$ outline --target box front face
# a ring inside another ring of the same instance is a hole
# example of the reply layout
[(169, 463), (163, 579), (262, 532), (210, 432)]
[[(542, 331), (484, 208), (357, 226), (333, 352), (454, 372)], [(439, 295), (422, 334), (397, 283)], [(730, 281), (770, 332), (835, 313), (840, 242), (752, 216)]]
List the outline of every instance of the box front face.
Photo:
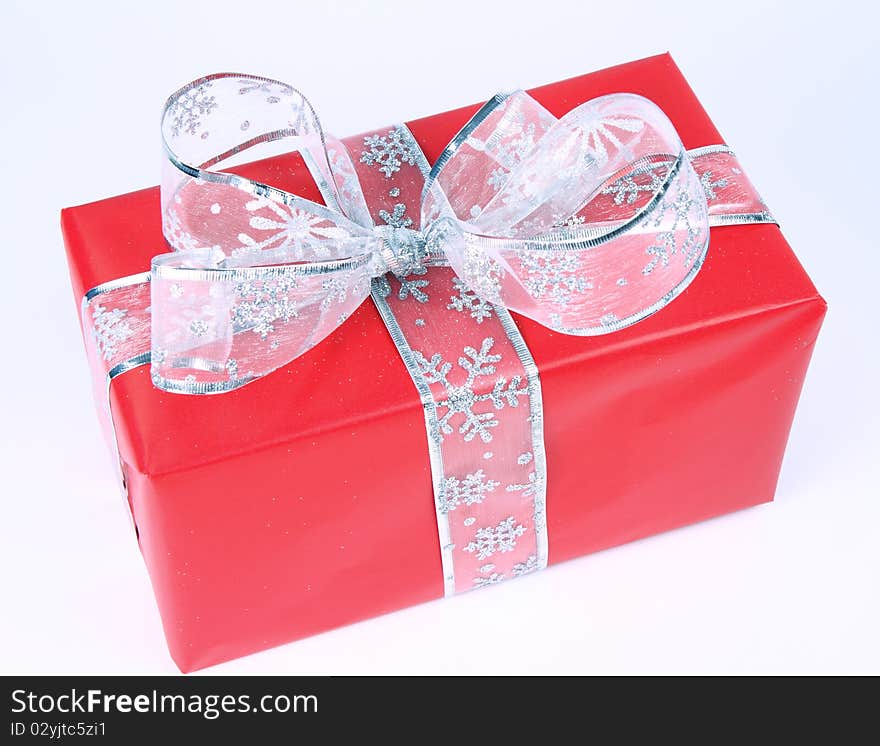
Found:
[[(133, 369), (113, 382), (111, 400), (140, 538), (175, 661), (187, 671), (442, 595), (443, 586), (424, 419), (418, 395), (373, 305), (365, 302), (340, 329), (312, 351), (268, 377), (224, 396), (187, 397), (154, 390), (146, 368)], [(637, 325), (605, 337), (584, 338), (559, 335), (518, 316), (516, 320), (542, 374), (547, 452), (549, 556), (555, 562), (770, 499), (792, 415), (824, 306), (775, 226), (714, 227), (707, 263), (687, 292), (663, 311)], [(67, 212), (65, 230), (76, 290), (144, 269), (162, 241), (157, 193), (143, 192)], [(593, 96), (631, 90), (653, 99), (668, 113), (688, 148), (722, 142), (672, 61), (665, 55), (539, 89), (534, 95), (557, 116)], [(431, 160), (474, 111), (471, 107), (411, 123), (411, 130)], [(315, 199), (316, 192), (294, 160), (283, 158), (254, 168), (270, 169), (265, 178)], [(137, 242), (131, 239), (131, 224), (140, 224)]]
[[(143, 480), (132, 485), (142, 547), (152, 577), (172, 653), (182, 669), (191, 670), (442, 596), (443, 586), (428, 459), (420, 409), (412, 409), (191, 470)], [(605, 354), (548, 372), (543, 379), (547, 423), (550, 562), (554, 563), (772, 499), (788, 428), (824, 308), (819, 303), (798, 305)]]

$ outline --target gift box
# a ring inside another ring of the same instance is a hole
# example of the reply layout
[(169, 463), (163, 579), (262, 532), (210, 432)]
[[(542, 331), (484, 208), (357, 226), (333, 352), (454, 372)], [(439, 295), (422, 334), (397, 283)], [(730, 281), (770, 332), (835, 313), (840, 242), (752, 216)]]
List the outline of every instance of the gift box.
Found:
[[(183, 396), (154, 387), (148, 366), (134, 366), (110, 382), (107, 414), (141, 551), (147, 564), (171, 654), (186, 672), (444, 595), (444, 571), (422, 399), (374, 303), (364, 302), (320, 344), (272, 373), (220, 396)], [(786, 441), (825, 305), (775, 223), (714, 225), (704, 266), (680, 297), (649, 318), (605, 336), (571, 336), (514, 313), (514, 320), (538, 368), (543, 403), (548, 561), (552, 564), (773, 499)], [(63, 210), (62, 226), (77, 307), (91, 288), (149, 270), (152, 257), (168, 250), (162, 230), (159, 189), (153, 188)], [(556, 117), (595, 97), (618, 92), (637, 93), (655, 102), (671, 120), (688, 150), (724, 142), (669, 55), (661, 55), (538, 88), (529, 93)], [(322, 196), (299, 156), (283, 155), (242, 167), (240, 173), (319, 202)], [(407, 123), (427, 159), (432, 163), (479, 107), (470, 106)]]

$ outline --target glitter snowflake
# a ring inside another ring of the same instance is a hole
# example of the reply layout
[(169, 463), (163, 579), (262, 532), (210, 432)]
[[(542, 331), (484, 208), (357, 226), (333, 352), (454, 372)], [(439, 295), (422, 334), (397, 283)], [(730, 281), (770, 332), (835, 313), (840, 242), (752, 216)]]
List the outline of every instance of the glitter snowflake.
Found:
[[(419, 275), (427, 274), (426, 268), (418, 268), (404, 278), (395, 274), (400, 284), (398, 299), (403, 300), (410, 297), (421, 303), (428, 303), (429, 297), (423, 289), (429, 285), (431, 281), (424, 279), (418, 279)], [(373, 281), (381, 297), (388, 298), (391, 293), (391, 285), (386, 274)], [(419, 326), (424, 326), (424, 319), (417, 319), (415, 323)]]
[(487, 184), (491, 186), (497, 192), (507, 181), (509, 173), (504, 167), (498, 167), (491, 171), (490, 175), (487, 178)]
[(235, 290), (239, 301), (232, 307), (232, 317), (235, 331), (251, 330), (265, 341), (274, 330), (276, 322), (287, 322), (298, 316), (296, 305), (289, 294), (298, 286), (295, 278), (284, 275), (267, 279), (242, 282), (237, 284)]
[(697, 203), (685, 188), (681, 188), (673, 202), (673, 208), (675, 212), (675, 222), (673, 230), (679, 230), (684, 226), (684, 239), (679, 250), (682, 254), (686, 265), (692, 262), (699, 250), (700, 246), (699, 236), (701, 231), (691, 221), (694, 207)]
[(670, 256), (677, 252), (677, 244), (674, 232), (670, 231), (665, 231), (657, 234), (657, 240), (646, 249), (646, 253), (653, 258), (647, 263), (641, 272), (645, 275), (651, 274), (658, 265), (665, 267), (669, 264)]
[(203, 319), (193, 319), (189, 325), (189, 331), (191, 335), (197, 338), (203, 337), (209, 332), (210, 328), (208, 322)]
[(208, 94), (208, 89), (212, 86), (210, 81), (193, 88), (173, 100), (168, 109), (168, 114), (171, 118), (171, 128), (172, 136), (176, 138), (183, 132), (194, 136), (202, 124), (202, 119), (207, 116), (218, 106), (214, 96)]
[[(661, 168), (666, 168), (665, 164), (659, 164), (650, 169), (628, 175), (616, 181), (612, 184), (602, 189), (601, 193), (607, 195), (613, 195), (615, 205), (622, 205), (624, 201), (628, 204), (634, 204), (642, 193), (654, 194), (658, 192), (662, 186), (665, 173), (661, 174), (654, 169)], [(639, 176), (646, 176), (650, 176), (648, 182), (638, 180)]]
[(276, 251), (287, 251), (292, 259), (298, 261), (305, 261), (317, 258), (325, 258), (331, 255), (331, 242), (335, 239), (345, 239), (348, 234), (326, 218), (298, 208), (262, 198), (257, 198), (246, 203), (245, 208), (252, 213), (267, 208), (273, 215), (255, 215), (250, 218), (249, 226), (257, 230), (266, 231), (271, 234), (263, 240), (257, 240), (245, 233), (239, 233), (238, 238), (242, 246), (233, 253), (252, 252), (266, 249)]
[(492, 305), (479, 296), (464, 282), (456, 276), (453, 280), (453, 287), (458, 292), (458, 296), (451, 296), (447, 309), (463, 312), (469, 312), (471, 317), (479, 324), (484, 320), (492, 317)]
[(364, 143), (368, 150), (363, 150), (360, 161), (368, 165), (378, 165), (381, 172), (388, 178), (398, 171), (404, 162), (414, 166), (419, 155), (417, 147), (403, 128), (398, 127), (389, 131), (385, 136), (373, 135), (364, 138)]
[[(642, 270), (643, 275), (650, 275), (659, 264), (664, 267), (668, 266), (671, 255), (680, 254), (686, 265), (691, 263), (701, 248), (702, 243), (701, 239), (702, 233), (692, 221), (692, 215), (696, 202), (683, 185), (677, 191), (674, 198), (667, 192), (656, 211), (645, 218), (650, 227), (658, 228), (671, 216), (671, 225), (666, 226), (667, 230), (658, 233), (656, 241), (646, 248), (646, 252), (651, 258)], [(679, 246), (677, 234), (683, 234), (683, 239)]]
[(126, 318), (127, 313), (126, 309), (116, 308), (110, 310), (99, 304), (94, 307), (92, 314), (94, 325), (94, 335), (97, 347), (104, 360), (109, 360), (116, 354), (118, 345), (124, 342), (134, 334)]
[(553, 229), (575, 229), (585, 225), (586, 220), (585, 216), (576, 215), (572, 215), (564, 219), (558, 216), (557, 216), (552, 225)]
[(497, 553), (506, 553), (514, 550), (516, 546), (516, 540), (525, 533), (526, 529), (511, 516), (498, 523), (495, 527), (487, 528), (480, 528), (476, 533), (473, 540), (464, 547), (463, 552), (476, 553), (477, 559), (485, 559)]
[(347, 299), (348, 291), (348, 286), (346, 282), (338, 278), (331, 278), (323, 281), (322, 289), (327, 292), (321, 302), (320, 307), (322, 311), (326, 311), (334, 302), (342, 303)]
[(466, 283), (480, 296), (496, 303), (501, 303), (501, 282), (504, 276), (504, 271), (499, 263), (484, 251), (470, 242), (466, 242), (465, 247), (462, 275)]
[(478, 588), (496, 584), (501, 582), (505, 579), (504, 575), (493, 571), (490, 575), (482, 577), (473, 578), (474, 586)]
[(440, 353), (434, 354), (429, 361), (421, 353), (415, 352), (416, 359), (423, 375), (429, 383), (439, 383), (445, 388), (446, 398), (436, 402), (437, 410), (446, 409), (445, 413), (438, 421), (439, 437), (453, 433), (452, 420), (460, 415), (464, 418), (457, 431), (469, 442), (479, 435), (482, 441), (489, 443), (492, 439), (491, 429), (497, 427), (499, 423), (493, 411), (476, 412), (474, 408), (483, 402), (491, 402), (496, 410), (501, 410), (506, 406), (518, 407), (518, 397), (528, 396), (528, 386), (518, 374), (509, 381), (502, 376), (497, 379), (492, 390), (484, 393), (475, 393), (474, 388), (477, 379), (495, 374), (496, 369), (494, 364), (500, 361), (501, 356), (490, 352), (494, 342), (494, 338), (488, 337), (483, 340), (480, 351), (468, 346), (464, 348), (465, 356), (459, 357), (458, 364), (468, 374), (461, 384), (451, 382), (448, 377), (453, 368), (452, 363), (444, 361)]
[(728, 187), (728, 181), (726, 178), (722, 178), (712, 181), (712, 170), (706, 170), (699, 179), (703, 188), (707, 200), (713, 200), (717, 198), (717, 194), (716, 189)]
[(535, 471), (533, 471), (529, 474), (527, 483), (521, 484), (511, 484), (506, 487), (506, 491), (511, 492), (521, 492), (524, 497), (534, 497), (538, 492), (540, 484)]
[(527, 249), (517, 252), (521, 265), (528, 276), (524, 282), (524, 286), (531, 296), (537, 299), (548, 297), (558, 304), (567, 306), (574, 293), (582, 293), (591, 288), (591, 284), (582, 276), (577, 273), (581, 266), (575, 253), (551, 251), (539, 251)]
[(402, 203), (395, 204), (391, 213), (383, 209), (378, 212), (380, 218), (388, 225), (395, 228), (410, 228), (413, 223), (412, 218), (405, 216), (406, 205)]
[(524, 575), (534, 571), (538, 568), (537, 557), (534, 555), (530, 555), (525, 562), (517, 563), (512, 566), (512, 574), (516, 577)]
[(420, 303), (427, 303), (430, 297), (422, 290), (429, 285), (430, 281), (426, 279), (415, 279), (414, 276), (423, 275), (427, 273), (427, 269), (423, 267), (414, 270), (411, 274), (406, 277), (397, 276), (400, 283), (400, 288), (398, 292), (398, 299), (403, 300), (410, 296)]
[(438, 511), (443, 514), (453, 511), (460, 505), (468, 506), (482, 503), (485, 496), (493, 491), (501, 483), (487, 478), (481, 468), (474, 473), (468, 474), (462, 481), (455, 477), (448, 477), (444, 480), (441, 493), (438, 499)]

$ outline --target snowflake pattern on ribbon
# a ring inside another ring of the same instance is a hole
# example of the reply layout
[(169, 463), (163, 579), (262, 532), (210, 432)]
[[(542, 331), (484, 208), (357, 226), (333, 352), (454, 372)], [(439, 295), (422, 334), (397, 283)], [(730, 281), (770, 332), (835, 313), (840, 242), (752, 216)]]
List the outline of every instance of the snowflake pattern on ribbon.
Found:
[(497, 553), (511, 552), (515, 549), (517, 539), (525, 533), (526, 529), (511, 516), (505, 519), (493, 527), (482, 528), (478, 529), (472, 541), (462, 549), (466, 552), (475, 553), (478, 559), (486, 559)]
[(335, 302), (340, 304), (345, 302), (348, 296), (348, 284), (343, 280), (336, 278), (332, 278), (322, 281), (322, 289), (327, 292), (320, 304), (321, 311), (325, 311)]
[(104, 360), (111, 360), (116, 353), (118, 345), (129, 339), (134, 333), (126, 319), (127, 311), (121, 308), (108, 309), (102, 305), (96, 305), (93, 310), (92, 315), (94, 327), (94, 336), (98, 350)]
[(533, 497), (537, 495), (540, 487), (535, 470), (529, 473), (527, 482), (519, 484), (511, 484), (506, 487), (506, 491), (511, 492), (521, 492), (524, 497)]
[(377, 165), (386, 178), (390, 178), (399, 171), (403, 162), (413, 166), (421, 154), (414, 148), (414, 142), (401, 127), (396, 127), (389, 131), (384, 136), (376, 134), (364, 138), (364, 144), (367, 149), (362, 152), (360, 161), (368, 165)]
[(396, 203), (391, 213), (381, 208), (378, 213), (380, 218), (389, 226), (397, 228), (411, 228), (413, 224), (413, 219), (405, 215), (406, 207), (404, 203)]
[(451, 421), (460, 415), (464, 418), (457, 431), (469, 442), (479, 435), (482, 441), (487, 443), (492, 441), (491, 429), (497, 427), (499, 423), (493, 411), (476, 412), (474, 407), (483, 402), (491, 402), (497, 411), (507, 406), (518, 407), (520, 397), (529, 397), (528, 387), (518, 374), (508, 381), (502, 376), (497, 379), (491, 392), (475, 393), (474, 386), (477, 380), (495, 374), (496, 369), (494, 364), (500, 361), (502, 356), (490, 353), (495, 340), (489, 336), (483, 340), (480, 350), (468, 346), (464, 348), (464, 355), (458, 359), (458, 366), (468, 374), (461, 384), (454, 383), (448, 378), (454, 366), (436, 352), (429, 361), (419, 352), (415, 353), (417, 362), (425, 379), (430, 383), (439, 383), (445, 388), (446, 398), (436, 402), (437, 410), (446, 409), (444, 415), (438, 418), (439, 439), (454, 432)]
[(437, 501), (438, 511), (444, 514), (454, 510), (461, 505), (469, 506), (482, 503), (486, 495), (492, 492), (501, 483), (495, 480), (487, 479), (481, 468), (474, 473), (468, 474), (462, 481), (455, 477), (444, 478), (442, 490)]
[[(176, 138), (184, 132), (190, 135), (195, 135), (203, 123), (203, 119), (212, 113), (218, 106), (214, 96), (208, 94), (212, 83), (208, 81), (193, 88), (174, 99), (168, 111), (168, 115), (171, 119), (171, 128), (172, 136)], [(202, 138), (206, 137), (208, 132), (202, 132)]]
[(242, 78), (237, 81), (240, 85), (238, 92), (239, 95), (246, 95), (256, 93), (262, 93), (266, 94), (265, 101), (270, 104), (275, 104), (279, 103), (281, 99), (279, 94), (288, 96), (293, 93), (293, 88), (287, 85), (272, 81)]
[(430, 280), (418, 277), (427, 274), (427, 268), (421, 267), (405, 277), (398, 277), (400, 284), (400, 288), (398, 292), (398, 298), (401, 300), (411, 297), (420, 303), (427, 303), (429, 299), (428, 294), (423, 290), (430, 284)]
[(463, 279), (468, 286), (472, 288), (475, 293), (491, 302), (500, 302), (501, 282), (504, 276), (504, 270), (498, 262), (486, 253), (478, 250), (469, 243), (465, 246), (463, 270)]
[(717, 197), (717, 190), (722, 189), (728, 186), (728, 179), (723, 177), (716, 180), (713, 180), (712, 170), (707, 170), (700, 176), (700, 182), (704, 190), (707, 200), (715, 200)]
[(504, 167), (497, 167), (491, 171), (487, 179), (487, 184), (491, 186), (497, 192), (507, 181), (509, 173)]
[[(668, 167), (664, 164), (658, 164), (624, 176), (601, 190), (601, 194), (612, 195), (615, 205), (634, 204), (642, 194), (655, 194), (661, 189)], [(647, 181), (643, 178), (639, 177), (647, 177)], [(658, 173), (658, 169), (663, 170)]]
[(505, 579), (505, 574), (494, 572), (489, 575), (481, 577), (473, 578), (474, 587), (484, 587), (500, 583)]
[[(658, 265), (665, 267), (669, 265), (671, 255), (679, 254), (686, 266), (692, 262), (701, 248), (700, 232), (692, 221), (692, 212), (696, 203), (685, 187), (680, 187), (673, 198), (669, 192), (665, 194), (654, 215), (645, 218), (643, 222), (653, 222), (658, 227), (668, 214), (673, 216), (673, 221), (669, 229), (657, 234), (657, 240), (647, 248), (646, 252), (651, 258), (642, 271), (643, 276), (651, 274)], [(683, 237), (679, 245), (678, 233), (682, 233)]]
[(525, 562), (513, 564), (512, 573), (514, 577), (525, 575), (538, 569), (537, 557), (534, 555), (530, 555)]
[(235, 291), (239, 301), (233, 306), (232, 315), (235, 331), (251, 330), (264, 341), (275, 331), (275, 325), (278, 321), (284, 323), (298, 317), (298, 310), (289, 293), (297, 288), (296, 278), (283, 275), (268, 279), (237, 283)]
[(451, 297), (447, 309), (467, 313), (479, 324), (492, 317), (492, 305), (478, 295), (464, 283), (459, 277), (453, 277), (453, 288), (458, 294)]
[(580, 274), (580, 263), (575, 252), (541, 251), (527, 249), (520, 251), (517, 255), (527, 276), (523, 284), (531, 296), (537, 299), (548, 297), (560, 305), (568, 305), (575, 293), (583, 293), (592, 288), (591, 283)]

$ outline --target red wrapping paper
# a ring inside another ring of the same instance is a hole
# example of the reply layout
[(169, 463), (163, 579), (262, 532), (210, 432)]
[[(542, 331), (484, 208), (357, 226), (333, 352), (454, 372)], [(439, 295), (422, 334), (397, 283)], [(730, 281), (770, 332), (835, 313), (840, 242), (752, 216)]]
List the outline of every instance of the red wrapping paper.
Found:
[[(444, 595), (423, 410), (414, 386), (373, 304), (366, 301), (341, 328), (311, 351), (275, 373), (226, 395), (199, 397), (164, 393), (152, 387), (148, 365), (116, 377), (110, 390), (112, 412), (138, 540), (151, 577), (171, 655), (185, 672)], [(514, 315), (540, 371), (545, 411), (549, 560), (551, 564), (772, 499), (793, 414), (826, 306), (775, 225), (712, 227), (709, 255), (701, 272), (684, 294), (658, 313), (627, 329), (601, 337), (568, 337)], [(112, 279), (145, 271), (153, 255), (167, 250), (161, 231), (158, 187), (64, 210), (62, 224), (77, 307), (87, 289)], [(535, 89), (530, 93), (557, 117), (590, 98), (614, 92), (634, 92), (652, 99), (669, 115), (687, 149), (724, 142), (669, 55), (661, 55)], [(319, 201), (320, 196), (298, 157), (282, 156), (243, 168), (245, 174)], [(431, 162), (478, 107), (472, 106), (407, 123)]]

